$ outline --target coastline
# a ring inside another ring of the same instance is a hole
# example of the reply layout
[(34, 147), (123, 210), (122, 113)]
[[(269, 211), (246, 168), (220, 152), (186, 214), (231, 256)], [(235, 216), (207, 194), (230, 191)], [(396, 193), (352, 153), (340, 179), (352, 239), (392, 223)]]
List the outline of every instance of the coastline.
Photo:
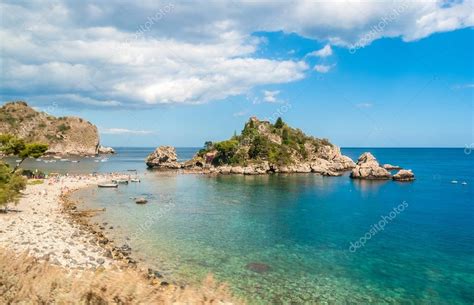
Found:
[(43, 184), (28, 185), (18, 205), (11, 207), (8, 213), (0, 214), (0, 246), (18, 253), (26, 253), (42, 261), (48, 261), (53, 264), (69, 269), (91, 269), (119, 267), (117, 263), (97, 241), (97, 237), (80, 223), (75, 221), (76, 217), (65, 209), (63, 203), (67, 199), (67, 195), (72, 191), (109, 180), (119, 176), (115, 174), (101, 174), (99, 175), (86, 175), (54, 177), (43, 180)]
[[(118, 300), (132, 304), (141, 304), (146, 301), (154, 300), (158, 303), (172, 303), (176, 302), (210, 304), (218, 303), (239, 304), (246, 302), (231, 295), (226, 285), (217, 283), (210, 274), (200, 285), (180, 285), (166, 282), (159, 273), (149, 268), (144, 264), (140, 266), (130, 257), (130, 248), (118, 247), (106, 237), (104, 229), (88, 222), (88, 216), (99, 211), (79, 210), (70, 196), (76, 190), (115, 179), (124, 178), (124, 174), (71, 175), (44, 179), (42, 184), (29, 184), (23, 193), (24, 195), (15, 207), (10, 207), (8, 213), (0, 213), (0, 277), (6, 287), (15, 287), (14, 291), (0, 288), (0, 299), (7, 302), (18, 301), (48, 299), (52, 302), (64, 299), (68, 303), (93, 296), (98, 300), (121, 303)], [(54, 295), (53, 290), (63, 291), (59, 297)], [(70, 289), (79, 284), (79, 290)], [(32, 279), (24, 282), (22, 277)]]

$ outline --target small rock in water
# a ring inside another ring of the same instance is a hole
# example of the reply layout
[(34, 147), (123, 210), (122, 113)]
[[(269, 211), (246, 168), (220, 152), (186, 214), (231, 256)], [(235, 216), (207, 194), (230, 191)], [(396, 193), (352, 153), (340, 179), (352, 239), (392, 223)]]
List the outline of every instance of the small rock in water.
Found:
[(249, 270), (253, 271), (257, 273), (264, 273), (270, 271), (271, 267), (265, 263), (253, 262), (248, 264), (247, 263), (246, 268)]

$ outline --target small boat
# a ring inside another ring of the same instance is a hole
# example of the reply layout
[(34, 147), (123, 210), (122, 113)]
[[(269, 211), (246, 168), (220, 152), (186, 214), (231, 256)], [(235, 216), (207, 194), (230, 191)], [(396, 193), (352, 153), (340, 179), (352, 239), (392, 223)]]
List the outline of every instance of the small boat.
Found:
[(36, 159), (37, 162), (41, 162), (43, 160), (41, 159)]
[(452, 180), (451, 183), (453, 184), (457, 184), (459, 182), (455, 180)]
[(102, 159), (101, 158), (100, 162), (106, 162), (109, 160), (106, 158)]
[(17, 163), (20, 163), (22, 161), (20, 160), (16, 160)]
[(118, 186), (118, 184), (116, 183), (106, 183), (102, 184), (98, 184), (98, 187), (101, 188), (117, 188)]
[(460, 184), (464, 185), (467, 185), (467, 182), (464, 181)]
[(138, 178), (131, 178), (130, 180), (131, 182), (135, 182), (139, 183), (140, 181), (140, 179)]
[(81, 161), (77, 160), (73, 160), (70, 162), (75, 163), (79, 163)]
[(128, 180), (122, 179), (115, 179), (111, 181), (118, 184), (128, 184)]
[(146, 199), (142, 197), (138, 198), (136, 198), (135, 201), (135, 203), (140, 204), (144, 204), (148, 202), (147, 199)]
[(63, 162), (67, 162), (71, 160), (67, 159), (60, 159), (59, 161)]

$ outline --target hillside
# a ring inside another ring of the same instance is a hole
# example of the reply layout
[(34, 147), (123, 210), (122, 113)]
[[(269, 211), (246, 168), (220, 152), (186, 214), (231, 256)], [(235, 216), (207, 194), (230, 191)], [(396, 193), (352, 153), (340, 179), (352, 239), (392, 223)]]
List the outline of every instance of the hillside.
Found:
[(57, 118), (46, 113), (36, 111), (24, 102), (10, 102), (0, 107), (0, 133), (9, 133), (23, 138), (28, 141), (43, 142), (49, 145), (48, 154), (63, 155), (94, 155), (98, 153), (99, 141), (99, 134), (96, 126), (87, 121), (77, 117), (61, 117)]
[[(235, 135), (228, 140), (214, 143), (206, 142), (204, 148), (199, 151), (193, 159), (179, 166), (191, 170), (207, 170), (211, 172), (228, 173), (260, 174), (272, 172), (315, 172), (327, 175), (339, 175), (341, 171), (352, 169), (355, 165), (351, 159), (342, 155), (339, 148), (331, 143), (326, 139), (320, 139), (306, 135), (299, 129), (291, 128), (279, 118), (275, 124), (252, 117), (245, 125), (240, 135)], [(169, 147), (158, 150), (147, 159), (147, 166), (154, 168), (177, 168), (177, 162), (167, 162), (171, 160), (175, 160), (175, 156), (168, 156)]]

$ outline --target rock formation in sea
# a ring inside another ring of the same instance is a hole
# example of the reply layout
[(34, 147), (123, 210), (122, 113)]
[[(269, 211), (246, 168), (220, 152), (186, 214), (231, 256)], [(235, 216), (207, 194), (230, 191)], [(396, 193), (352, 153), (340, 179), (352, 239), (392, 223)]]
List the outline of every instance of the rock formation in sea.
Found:
[(111, 147), (107, 147), (100, 145), (99, 144), (98, 150), (98, 154), (114, 154), (116, 153), (114, 149)]
[(392, 179), (396, 181), (407, 182), (415, 180), (415, 177), (412, 171), (413, 170), (403, 170), (403, 169), (399, 171), (394, 175), (393, 175)]
[(342, 155), (340, 148), (332, 144), (327, 139), (320, 139), (305, 135), (301, 130), (292, 128), (279, 119), (275, 124), (252, 117), (245, 125), (240, 135), (235, 135), (228, 140), (214, 143), (206, 142), (204, 147), (189, 161), (182, 163), (178, 163), (175, 151), (172, 147), (164, 146), (157, 148), (146, 160), (146, 164), (151, 168), (177, 169), (182, 168), (187, 171), (198, 172), (228, 174), (243, 174), (250, 175), (272, 173), (308, 173), (312, 172), (330, 176), (339, 176), (344, 171), (354, 168), (355, 164), (349, 157)]
[(55, 117), (44, 112), (37, 111), (22, 101), (16, 102), (9, 102), (0, 107), (0, 133), (9, 133), (25, 139), (30, 142), (40, 142), (48, 144), (49, 148), (46, 154), (55, 155), (94, 155), (98, 154), (99, 142), (99, 134), (96, 126), (88, 121), (78, 117)]
[(350, 177), (356, 179), (382, 180), (391, 178), (391, 174), (377, 162), (376, 158), (369, 152), (364, 152), (358, 159), (356, 166), (352, 171)]
[(387, 170), (394, 170), (401, 169), (401, 167), (396, 165), (386, 164), (384, 164), (383, 167), (384, 168)]
[(151, 154), (146, 158), (146, 163), (149, 168), (166, 169), (178, 169), (183, 166), (178, 162), (176, 151), (174, 147), (170, 146), (160, 146)]

